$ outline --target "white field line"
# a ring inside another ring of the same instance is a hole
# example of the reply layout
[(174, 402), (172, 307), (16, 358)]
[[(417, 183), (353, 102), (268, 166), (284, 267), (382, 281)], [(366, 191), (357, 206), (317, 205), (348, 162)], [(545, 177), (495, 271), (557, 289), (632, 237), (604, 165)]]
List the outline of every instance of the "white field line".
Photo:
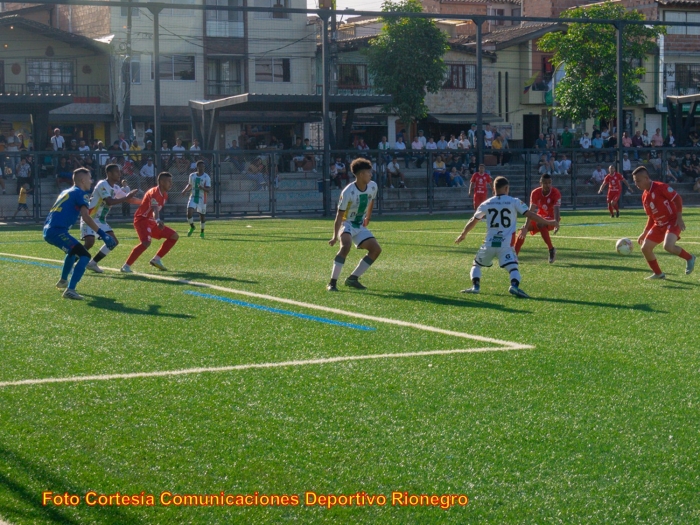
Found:
[(416, 357), (473, 353), (485, 352), (506, 351), (532, 348), (522, 344), (522, 348), (506, 347), (489, 347), (465, 349), (440, 350), (405, 353), (399, 353), (335, 357), (281, 362), (247, 364), (218, 367), (204, 367), (165, 371), (144, 372), (117, 374), (111, 374), (84, 376), (76, 376), (57, 378), (29, 379), (13, 381), (0, 382), (0, 388), (16, 386), (33, 385), (52, 383), (72, 383), (92, 381), (105, 381), (109, 380), (176, 376), (206, 373), (226, 372), (253, 369), (261, 369), (302, 366), (377, 359), (396, 359)]
[[(488, 343), (506, 346), (510, 349), (531, 349), (535, 347), (514, 342), (491, 338), (465, 333), (437, 328), (431, 326), (375, 316), (312, 304), (274, 296), (230, 288), (194, 281), (161, 275), (134, 272), (132, 274), (151, 279), (172, 282), (216, 290), (233, 294), (265, 300), (299, 307), (314, 310), (381, 323), (410, 328)], [(11, 257), (62, 264), (64, 262), (58, 260), (19, 255), (7, 253), (0, 253), (1, 256)], [(114, 268), (102, 267), (103, 270), (120, 273), (119, 269)]]

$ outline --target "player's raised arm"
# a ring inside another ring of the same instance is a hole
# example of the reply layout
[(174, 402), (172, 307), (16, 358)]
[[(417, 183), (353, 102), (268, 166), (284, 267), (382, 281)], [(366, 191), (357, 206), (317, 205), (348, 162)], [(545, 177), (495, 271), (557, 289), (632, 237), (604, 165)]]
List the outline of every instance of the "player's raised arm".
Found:
[(467, 235), (476, 225), (481, 219), (476, 217), (475, 214), (467, 223), (464, 228), (462, 232), (455, 241), (455, 244), (459, 244), (465, 239)]
[(112, 206), (126, 202), (133, 203), (134, 196), (138, 193), (138, 189), (134, 189), (127, 194), (123, 197), (116, 198), (112, 197), (106, 197), (104, 200), (108, 206)]

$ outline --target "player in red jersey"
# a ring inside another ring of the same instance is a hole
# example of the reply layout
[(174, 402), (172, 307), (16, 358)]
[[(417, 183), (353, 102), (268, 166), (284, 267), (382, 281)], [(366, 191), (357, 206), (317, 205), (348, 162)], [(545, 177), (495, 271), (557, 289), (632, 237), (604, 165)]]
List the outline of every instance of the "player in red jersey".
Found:
[(480, 164), (477, 172), (473, 174), (469, 184), (468, 194), (472, 196), (472, 190), (474, 190), (473, 204), (475, 211), (488, 197), (488, 190), (491, 184), (491, 178), (489, 174), (485, 172), (485, 164)]
[[(541, 217), (548, 220), (560, 221), (561, 192), (552, 186), (552, 177), (548, 174), (543, 174), (540, 180), (541, 187), (533, 190), (531, 194), (530, 203), (530, 211), (535, 212)], [(556, 255), (556, 248), (553, 246), (549, 232), (553, 230), (555, 234), (558, 232), (559, 227), (545, 226), (540, 226), (534, 221), (527, 221), (523, 226), (517, 238), (515, 249), (517, 255), (524, 244), (528, 230), (533, 235), (540, 233), (549, 250), (549, 264), (554, 263)]]
[(643, 206), (648, 218), (644, 232), (638, 237), (638, 242), (641, 246), (641, 250), (648, 264), (654, 273), (646, 279), (664, 279), (665, 275), (661, 270), (653, 251), (656, 246), (663, 242), (664, 249), (670, 253), (678, 256), (686, 261), (686, 274), (690, 274), (694, 268), (696, 257), (675, 244), (680, 238), (680, 232), (686, 229), (682, 216), (682, 198), (667, 184), (651, 180), (645, 167), (641, 166), (633, 171), (634, 184), (643, 191), (642, 200)]
[(615, 217), (619, 217), (619, 203), (622, 193), (622, 184), (624, 183), (627, 187), (629, 192), (633, 193), (632, 189), (623, 175), (615, 171), (615, 168), (612, 164), (609, 168), (609, 172), (606, 176), (597, 194), (601, 194), (606, 185), (608, 185), (607, 202), (611, 218)]
[(158, 216), (168, 197), (167, 193), (172, 185), (172, 175), (168, 172), (161, 172), (157, 179), (157, 186), (150, 189), (146, 192), (139, 207), (134, 216), (134, 227), (141, 243), (133, 248), (126, 262), (120, 270), (125, 273), (132, 273), (131, 266), (150, 245), (152, 239), (166, 239), (155, 256), (151, 259), (150, 264), (163, 271), (167, 270), (161, 260), (177, 242), (179, 236), (174, 230), (164, 225), (163, 220)]

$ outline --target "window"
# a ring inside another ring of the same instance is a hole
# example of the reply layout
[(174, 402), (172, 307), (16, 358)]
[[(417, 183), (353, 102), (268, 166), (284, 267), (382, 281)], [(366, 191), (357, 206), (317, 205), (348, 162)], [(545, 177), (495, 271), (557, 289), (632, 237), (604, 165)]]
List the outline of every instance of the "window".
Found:
[(695, 94), (700, 92), (700, 64), (689, 64), (675, 63), (675, 85), (676, 93), (681, 94)]
[(242, 87), (241, 62), (239, 59), (227, 58), (215, 58), (207, 60), (207, 96), (231, 96), (241, 94), (243, 91)]
[[(132, 17), (139, 17), (140, 15), (139, 8), (132, 8)], [(127, 8), (122, 6), (120, 10), (122, 12), (120, 13), (122, 17), (127, 17), (128, 13)]]
[[(503, 9), (493, 9), (493, 14), (497, 16), (505, 16), (505, 10)], [(505, 21), (501, 20), (496, 20), (494, 21), (496, 26), (503, 26), (505, 25)]]
[(552, 79), (554, 71), (554, 67), (551, 61), (552, 57), (548, 56), (542, 56), (542, 67), (541, 71), (542, 75), (541, 78), (541, 82), (548, 85)]
[(50, 92), (61, 92), (72, 91), (73, 87), (73, 62), (69, 61), (51, 60), (30, 60), (27, 60), (27, 82), (28, 86), (33, 85), (35, 89)]
[[(692, 23), (700, 22), (700, 13), (696, 12), (666, 11), (664, 13), (664, 20), (672, 22), (694, 22)], [(691, 27), (675, 26), (667, 26), (667, 34), (700, 35), (700, 26)]]
[[(222, 38), (237, 37), (242, 38), (244, 34), (243, 13), (232, 11), (218, 11), (208, 10), (206, 13), (206, 36), (213, 37), (224, 37)], [(234, 7), (240, 7), (242, 4), (242, 0), (206, 0), (206, 5)]]
[(291, 82), (290, 63), (290, 59), (286, 58), (282, 59), (256, 59), (255, 64), (255, 80), (258, 82)]
[(141, 59), (140, 55), (135, 55), (131, 57), (130, 67), (131, 71), (131, 84), (141, 84)]
[(339, 64), (338, 67), (339, 72), (338, 87), (341, 88), (366, 88), (368, 85), (368, 80), (367, 65), (363, 64)]
[(257, 19), (289, 19), (289, 14), (285, 13), (275, 12), (274, 8), (289, 8), (289, 0), (255, 0), (254, 5), (256, 7), (270, 8), (270, 11), (266, 12), (256, 12), (254, 16)]
[[(190, 81), (195, 80), (195, 57), (192, 55), (161, 55), (159, 60), (160, 70), (160, 80), (185, 81)], [(152, 65), (151, 76), (152, 81), (155, 78), (154, 69)]]
[(447, 68), (446, 79), (442, 89), (459, 89), (463, 90), (468, 89), (476, 89), (476, 66), (472, 64), (447, 64)]

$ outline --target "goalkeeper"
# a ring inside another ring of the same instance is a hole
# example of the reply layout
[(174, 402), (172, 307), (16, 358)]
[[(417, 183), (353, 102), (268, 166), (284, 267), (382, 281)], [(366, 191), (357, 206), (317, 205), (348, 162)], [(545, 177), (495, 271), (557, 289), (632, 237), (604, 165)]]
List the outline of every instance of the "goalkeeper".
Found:
[[(46, 219), (43, 232), (44, 240), (64, 251), (66, 255), (61, 277), (55, 287), (65, 290), (62, 297), (69, 299), (80, 300), (84, 298), (76, 292), (76, 287), (83, 275), (90, 259), (90, 255), (86, 248), (76, 239), (69, 234), (69, 230), (79, 217), (92, 229), (96, 232), (106, 245), (111, 249), (116, 246), (114, 239), (102, 230), (95, 222), (89, 214), (88, 207), (90, 195), (89, 191), (92, 183), (90, 173), (86, 168), (79, 168), (73, 172), (73, 186), (61, 192)], [(68, 283), (68, 278), (72, 269), (73, 273)]]

